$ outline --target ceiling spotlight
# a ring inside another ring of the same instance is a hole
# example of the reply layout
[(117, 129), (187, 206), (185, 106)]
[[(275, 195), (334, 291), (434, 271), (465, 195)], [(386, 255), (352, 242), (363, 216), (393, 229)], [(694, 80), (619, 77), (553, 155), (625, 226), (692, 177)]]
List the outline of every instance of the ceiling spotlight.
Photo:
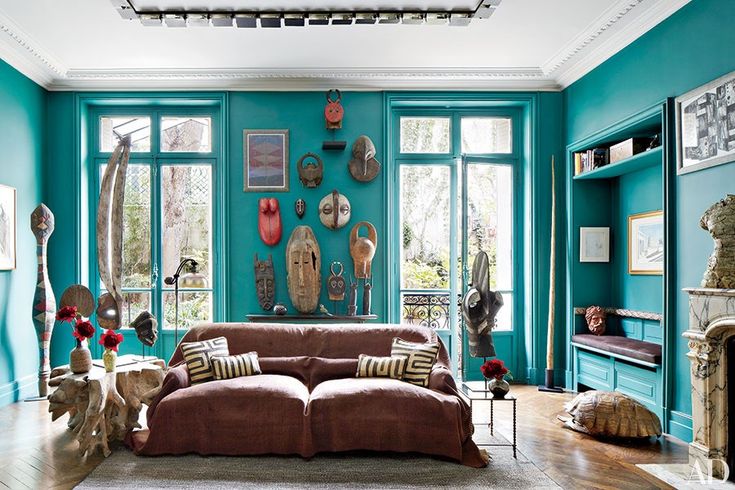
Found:
[(449, 25), (454, 26), (465, 26), (469, 25), (472, 18), (470, 14), (458, 13), (450, 13)]
[(188, 14), (186, 17), (187, 25), (194, 27), (204, 27), (209, 26), (209, 19), (208, 15), (204, 14)]
[(281, 28), (281, 15), (272, 13), (264, 13), (260, 15), (260, 26), (266, 28)]
[(449, 22), (450, 14), (442, 12), (443, 13), (428, 13), (426, 16), (426, 23), (432, 25), (445, 25)]
[(186, 27), (187, 23), (186, 16), (179, 14), (163, 14), (163, 20), (167, 27)]
[(396, 24), (400, 22), (401, 18), (400, 13), (378, 13), (378, 22), (381, 24)]
[(483, 0), (477, 10), (475, 16), (480, 19), (486, 19), (490, 17), (494, 12), (496, 8), (500, 5), (501, 0)]
[(219, 27), (233, 27), (233, 16), (230, 14), (222, 14), (218, 13), (216, 14), (211, 14), (210, 19), (212, 26)]
[(353, 14), (349, 13), (335, 13), (331, 14), (332, 25), (352, 25), (354, 18)]
[(355, 13), (355, 24), (375, 24), (377, 19), (375, 13)]
[(309, 25), (329, 25), (330, 14), (326, 13), (309, 13), (308, 16), (308, 21)]
[(257, 16), (254, 14), (236, 14), (234, 17), (235, 23), (238, 28), (253, 28), (257, 27)]
[(402, 13), (402, 20), (404, 24), (423, 24), (425, 20), (426, 16), (424, 13), (416, 12), (409, 13)]
[(142, 25), (147, 26), (161, 26), (162, 22), (161, 15), (155, 14), (143, 14), (139, 17)]
[(295, 26), (299, 27), (305, 25), (305, 15), (300, 13), (285, 13), (283, 17), (285, 26)]

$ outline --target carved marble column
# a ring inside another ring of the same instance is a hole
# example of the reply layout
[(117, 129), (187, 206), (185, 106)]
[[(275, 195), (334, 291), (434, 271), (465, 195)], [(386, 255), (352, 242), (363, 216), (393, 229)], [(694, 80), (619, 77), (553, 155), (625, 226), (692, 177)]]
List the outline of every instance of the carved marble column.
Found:
[(689, 313), (689, 328), (683, 335), (688, 341), (688, 346), (690, 350), (687, 354), (691, 364), (693, 439), (689, 448), (689, 461), (692, 466), (698, 462), (701, 468), (709, 468), (709, 461), (712, 461), (713, 476), (719, 478), (723, 476), (725, 459), (731, 449), (728, 449), (728, 389), (726, 354), (726, 343), (730, 336), (735, 335), (735, 289), (686, 288), (690, 298)]
[(54, 215), (46, 205), (41, 204), (31, 213), (31, 229), (37, 241), (37, 254), (38, 264), (36, 286), (33, 304), (32, 317), (38, 340), (39, 352), (39, 381), (38, 387), (39, 397), (46, 397), (50, 368), (50, 357), (49, 346), (55, 321), (56, 303), (53, 291), (49, 279), (47, 267), (47, 246), (49, 238), (54, 230)]

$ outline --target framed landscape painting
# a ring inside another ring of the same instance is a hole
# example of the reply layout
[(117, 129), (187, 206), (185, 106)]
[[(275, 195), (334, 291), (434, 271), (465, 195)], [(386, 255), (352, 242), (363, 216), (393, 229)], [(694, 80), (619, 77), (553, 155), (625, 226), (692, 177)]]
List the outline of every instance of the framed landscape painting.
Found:
[(243, 138), (244, 150), (244, 192), (288, 192), (289, 188), (289, 130), (244, 130)]
[(8, 186), (0, 185), (0, 270), (11, 270), (16, 268), (16, 189)]
[(677, 139), (676, 137), (677, 149), (678, 175), (729, 162), (735, 161), (735, 71), (727, 75), (676, 98)]
[(664, 256), (664, 223), (662, 210), (628, 216), (628, 266), (630, 274), (657, 275), (663, 274)]

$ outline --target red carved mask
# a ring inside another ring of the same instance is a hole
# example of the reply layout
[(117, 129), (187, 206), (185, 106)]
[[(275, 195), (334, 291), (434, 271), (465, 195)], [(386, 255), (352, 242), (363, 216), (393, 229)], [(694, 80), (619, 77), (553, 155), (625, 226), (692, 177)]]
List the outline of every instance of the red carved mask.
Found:
[(280, 241), (282, 234), (282, 227), (279, 202), (276, 198), (260, 198), (259, 203), (258, 229), (261, 238), (264, 243), (271, 246), (275, 245)]

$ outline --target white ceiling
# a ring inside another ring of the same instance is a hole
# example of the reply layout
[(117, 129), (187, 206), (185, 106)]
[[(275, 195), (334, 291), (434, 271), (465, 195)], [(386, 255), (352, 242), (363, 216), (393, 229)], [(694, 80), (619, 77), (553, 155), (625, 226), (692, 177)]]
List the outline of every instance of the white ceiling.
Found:
[(463, 88), (468, 89), (531, 89), (554, 90), (567, 86), (673, 13), (691, 0), (503, 0), (491, 19), (476, 19), (467, 27), (416, 25), (315, 26), (268, 29), (143, 27), (139, 22), (122, 19), (109, 0), (0, 0), (0, 57), (43, 86), (52, 90), (141, 89), (322, 89), (334, 86), (347, 89)]

